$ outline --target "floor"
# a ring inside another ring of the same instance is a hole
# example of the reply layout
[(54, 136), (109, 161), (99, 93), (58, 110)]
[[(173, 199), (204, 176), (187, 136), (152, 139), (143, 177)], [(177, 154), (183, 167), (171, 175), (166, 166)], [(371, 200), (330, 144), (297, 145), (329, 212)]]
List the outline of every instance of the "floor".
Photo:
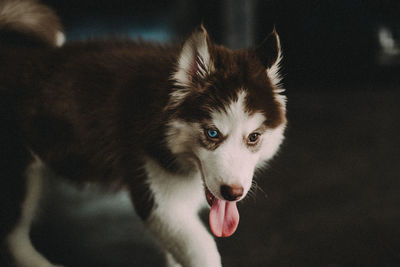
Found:
[[(225, 266), (324, 267), (385, 266), (383, 267), (400, 266), (400, 104), (400, 89), (369, 85), (363, 88), (327, 89), (322, 85), (306, 89), (288, 88), (289, 99), (288, 108), (289, 125), (285, 143), (280, 153), (271, 163), (269, 169), (257, 178), (260, 189), (255, 197), (251, 197), (239, 205), (241, 220), (237, 233), (231, 237), (217, 240)], [(134, 213), (127, 196), (124, 192), (113, 195), (103, 193), (97, 188), (87, 188), (82, 192), (59, 181), (49, 183), (38, 220), (35, 224), (32, 234), (35, 245), (53, 261), (71, 267), (164, 266), (163, 256)]]

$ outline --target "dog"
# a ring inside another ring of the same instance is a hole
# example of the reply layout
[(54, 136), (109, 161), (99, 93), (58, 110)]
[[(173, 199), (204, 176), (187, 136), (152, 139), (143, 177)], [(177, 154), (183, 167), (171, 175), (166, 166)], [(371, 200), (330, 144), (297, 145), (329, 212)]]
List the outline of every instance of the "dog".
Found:
[(1, 266), (36, 267), (56, 266), (35, 250), (29, 238), (29, 229), (41, 190), (43, 169), (47, 168), (76, 184), (95, 183), (128, 190), (137, 213), (165, 251), (168, 266), (213, 267), (221, 266), (221, 259), (213, 237), (198, 215), (200, 209), (209, 206), (209, 225), (212, 233), (217, 237), (231, 236), (235, 231), (239, 221), (237, 202), (243, 199), (251, 189), (254, 173), (261, 168), (275, 155), (283, 140), (286, 123), (286, 98), (280, 85), (279, 64), (282, 56), (278, 34), (274, 29), (258, 47), (234, 51), (212, 42), (204, 26), (199, 26), (186, 41), (179, 45), (161, 45), (148, 42), (123, 39), (78, 41), (64, 44), (65, 38), (59, 19), (50, 8), (31, 0), (2, 0), (0, 4), (0, 144)]

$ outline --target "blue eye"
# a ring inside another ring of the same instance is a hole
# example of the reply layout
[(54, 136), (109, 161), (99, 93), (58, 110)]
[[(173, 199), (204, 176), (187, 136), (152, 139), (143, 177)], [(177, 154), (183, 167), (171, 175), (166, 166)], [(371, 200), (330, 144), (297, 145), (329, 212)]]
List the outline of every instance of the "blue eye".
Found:
[(216, 130), (212, 129), (208, 129), (207, 132), (207, 134), (209, 137), (214, 139), (219, 137), (219, 132)]

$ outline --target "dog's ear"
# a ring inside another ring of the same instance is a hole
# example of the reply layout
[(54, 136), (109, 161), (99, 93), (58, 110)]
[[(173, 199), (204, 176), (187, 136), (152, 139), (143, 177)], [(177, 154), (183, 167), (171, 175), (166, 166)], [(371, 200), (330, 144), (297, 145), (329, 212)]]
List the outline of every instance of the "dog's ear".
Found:
[(258, 47), (254, 50), (255, 54), (264, 66), (265, 68), (269, 69), (275, 65), (278, 64), (281, 58), (281, 53), (280, 40), (275, 28), (274, 28), (272, 32), (268, 35)]
[(274, 29), (254, 51), (255, 56), (259, 59), (262, 64), (266, 69), (267, 74), (273, 84), (277, 87), (279, 87), (280, 82), (282, 78), (279, 72), (281, 59), (282, 59), (282, 55), (281, 51), (280, 40), (274, 26)]
[(214, 71), (214, 65), (210, 53), (211, 43), (207, 31), (202, 24), (190, 37), (184, 44), (179, 56), (177, 64), (177, 70), (174, 76), (178, 83), (184, 85), (189, 85), (189, 84), (205, 77)]

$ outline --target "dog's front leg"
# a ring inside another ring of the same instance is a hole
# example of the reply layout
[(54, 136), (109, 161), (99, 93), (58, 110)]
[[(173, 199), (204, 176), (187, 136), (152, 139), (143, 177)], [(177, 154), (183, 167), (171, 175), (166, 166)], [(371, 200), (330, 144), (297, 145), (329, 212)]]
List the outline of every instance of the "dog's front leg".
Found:
[[(184, 204), (177, 206), (171, 203), (156, 203), (157, 207), (153, 212), (147, 223), (150, 230), (156, 237), (167, 252), (171, 254), (176, 261), (185, 267), (220, 267), (221, 263), (220, 256), (218, 252), (216, 244), (214, 240), (198, 217), (197, 212)], [(169, 266), (176, 266), (170, 255), (167, 255), (167, 262)]]
[[(145, 165), (146, 177), (146, 183), (149, 194), (144, 199), (152, 199), (152, 207), (148, 216), (142, 216), (148, 228), (157, 239), (167, 254), (167, 264), (170, 266), (179, 266), (176, 262), (185, 267), (221, 267), (221, 261), (215, 241), (200, 219), (198, 214), (201, 207), (206, 206), (206, 202), (203, 184), (200, 173), (193, 173), (185, 175), (174, 174), (166, 171), (153, 161), (149, 160)], [(131, 187), (131, 193), (137, 210), (142, 206), (136, 197), (136, 204), (135, 201), (135, 187)]]

